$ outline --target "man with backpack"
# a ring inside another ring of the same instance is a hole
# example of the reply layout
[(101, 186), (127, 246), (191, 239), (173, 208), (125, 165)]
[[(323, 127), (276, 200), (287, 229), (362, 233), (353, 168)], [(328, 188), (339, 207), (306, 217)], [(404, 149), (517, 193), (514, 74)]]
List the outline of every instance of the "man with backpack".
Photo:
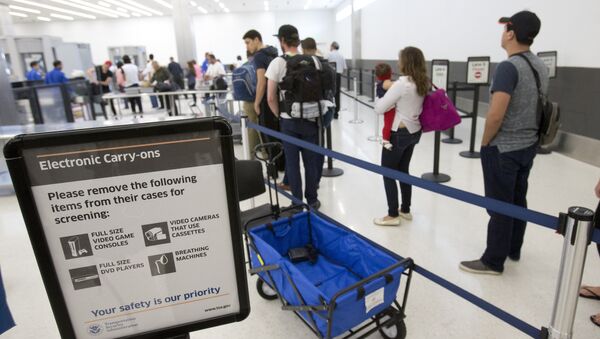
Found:
[[(279, 28), (277, 36), (280, 42), (284, 55), (273, 60), (266, 71), (265, 75), (268, 80), (267, 89), (267, 99), (270, 108), (275, 115), (280, 118), (281, 132), (290, 136), (315, 144), (319, 143), (322, 120), (323, 115), (327, 110), (325, 92), (335, 90), (335, 81), (330, 79), (324, 72), (323, 64), (315, 57), (306, 55), (301, 55), (297, 52), (300, 41), (297, 29), (290, 25), (284, 25)], [(283, 146), (286, 159), (286, 174), (288, 178), (292, 193), (297, 199), (303, 199), (302, 179), (300, 172), (300, 155), (301, 153), (305, 171), (305, 196), (308, 204), (313, 208), (318, 209), (320, 205), (317, 192), (318, 183), (322, 169), (319, 154), (313, 152), (284, 141)]]
[[(252, 63), (255, 69), (256, 75), (256, 93), (254, 98), (253, 109), (256, 115), (260, 125), (278, 131), (280, 130), (279, 118), (273, 114), (267, 102), (267, 80), (265, 74), (272, 60), (279, 56), (276, 47), (264, 45), (261, 34), (255, 30), (249, 30), (243, 37), (248, 52), (254, 55)], [(285, 171), (285, 158), (282, 157), (278, 159), (276, 164), (278, 171)], [(281, 140), (265, 135), (261, 135), (262, 142), (278, 142)], [(285, 190), (290, 190), (287, 179), (284, 175), (283, 181), (278, 186)]]
[[(548, 84), (548, 71), (542, 60), (530, 51), (530, 47), (539, 32), (541, 23), (536, 14), (528, 11), (522, 11), (509, 18), (501, 18), (499, 22), (505, 26), (502, 36), (502, 46), (510, 57), (497, 66), (491, 88), (490, 108), (487, 115), (481, 150), (481, 157), (486, 197), (525, 207), (528, 184), (528, 179), (541, 135), (544, 113), (539, 111), (546, 105), (541, 98), (546, 96)], [(488, 225), (487, 248), (480, 259), (460, 263), (460, 269), (473, 273), (499, 275), (504, 271), (504, 263), (507, 257), (514, 261), (519, 261), (527, 222), (488, 210), (490, 217)]]

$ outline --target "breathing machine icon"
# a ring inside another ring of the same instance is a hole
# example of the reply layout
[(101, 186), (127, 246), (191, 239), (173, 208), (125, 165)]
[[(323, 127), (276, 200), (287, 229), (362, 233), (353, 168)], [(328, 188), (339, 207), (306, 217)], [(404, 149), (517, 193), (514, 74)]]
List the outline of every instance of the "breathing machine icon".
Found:
[(78, 257), (82, 255), (87, 254), (88, 252), (85, 248), (81, 248), (81, 244), (80, 240), (78, 236), (72, 236), (67, 242), (69, 246), (69, 248), (71, 252), (72, 257)]
[(161, 272), (161, 266), (164, 270), (165, 266), (169, 263), (169, 260), (167, 256), (163, 254), (159, 259), (154, 262), (156, 266), (157, 272), (159, 274), (163, 274), (166, 272)]

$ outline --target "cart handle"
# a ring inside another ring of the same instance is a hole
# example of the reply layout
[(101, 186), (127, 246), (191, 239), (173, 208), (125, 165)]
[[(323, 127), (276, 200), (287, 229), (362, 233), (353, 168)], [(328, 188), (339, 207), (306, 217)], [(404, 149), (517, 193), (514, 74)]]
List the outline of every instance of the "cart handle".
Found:
[[(270, 142), (268, 143), (264, 143), (256, 145), (253, 151), (254, 156), (259, 160), (264, 162), (268, 164), (272, 164), (277, 160), (283, 155), (283, 147), (281, 143), (277, 142)], [(262, 151), (268, 155), (269, 155), (271, 149), (273, 149), (275, 154), (271, 159), (269, 156), (263, 157)]]
[(358, 290), (360, 288), (364, 285), (372, 281), (381, 277), (384, 277), (393, 270), (399, 267), (405, 266), (411, 270), (414, 266), (414, 261), (410, 258), (405, 258), (405, 259), (382, 270), (342, 290), (334, 295), (329, 304), (333, 306), (331, 311), (335, 308), (336, 300), (345, 294), (354, 290)]
[[(310, 207), (307, 204), (303, 203), (301, 204), (295, 204), (290, 206), (283, 209), (281, 209), (280, 214), (281, 214), (288, 211), (302, 208), (308, 211)], [(253, 222), (274, 215), (273, 213), (269, 213), (249, 220), (243, 226), (244, 230), (243, 230), (246, 235), (248, 232), (248, 226)], [(290, 218), (292, 217), (287, 217)], [(284, 218), (279, 218), (282, 219)]]
[(249, 273), (251, 274), (255, 274), (257, 273), (270, 271), (279, 269), (280, 268), (279, 265), (265, 265), (267, 266), (262, 266), (254, 268), (249, 269)]

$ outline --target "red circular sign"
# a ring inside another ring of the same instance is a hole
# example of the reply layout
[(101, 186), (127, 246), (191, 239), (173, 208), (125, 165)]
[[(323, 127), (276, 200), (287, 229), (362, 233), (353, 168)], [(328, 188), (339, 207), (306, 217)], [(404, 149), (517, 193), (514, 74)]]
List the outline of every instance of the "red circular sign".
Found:
[(476, 71), (475, 74), (475, 78), (477, 79), (481, 78), (482, 74), (482, 72), (480, 71)]

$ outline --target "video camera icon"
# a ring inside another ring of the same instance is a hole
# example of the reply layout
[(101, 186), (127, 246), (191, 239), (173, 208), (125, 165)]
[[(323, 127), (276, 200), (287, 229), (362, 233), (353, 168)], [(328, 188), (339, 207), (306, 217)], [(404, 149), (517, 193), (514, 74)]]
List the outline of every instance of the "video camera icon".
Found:
[(168, 228), (168, 224), (165, 222), (160, 223), (146, 225), (142, 225), (142, 230), (144, 237), (144, 241), (146, 246), (153, 246), (168, 243), (170, 243), (170, 236)]

